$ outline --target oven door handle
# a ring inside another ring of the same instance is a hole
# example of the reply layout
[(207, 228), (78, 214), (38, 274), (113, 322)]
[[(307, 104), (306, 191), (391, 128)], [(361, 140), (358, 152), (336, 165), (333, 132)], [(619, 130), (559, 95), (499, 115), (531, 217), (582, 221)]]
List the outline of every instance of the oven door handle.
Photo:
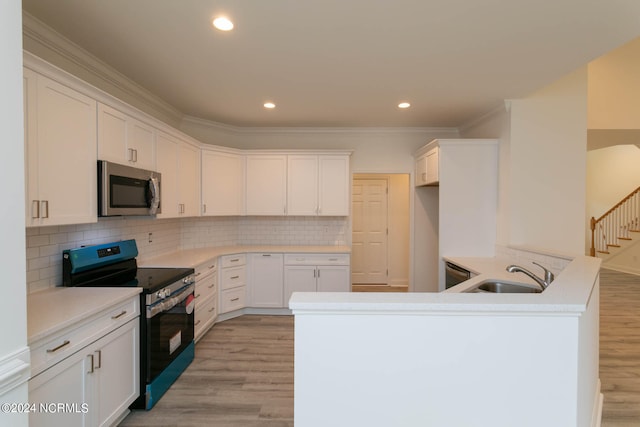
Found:
[(189, 285), (188, 287), (184, 288), (184, 290), (175, 296), (167, 298), (151, 306), (147, 306), (147, 319), (149, 319), (160, 313), (168, 311), (186, 299), (189, 295), (193, 293), (196, 285)]

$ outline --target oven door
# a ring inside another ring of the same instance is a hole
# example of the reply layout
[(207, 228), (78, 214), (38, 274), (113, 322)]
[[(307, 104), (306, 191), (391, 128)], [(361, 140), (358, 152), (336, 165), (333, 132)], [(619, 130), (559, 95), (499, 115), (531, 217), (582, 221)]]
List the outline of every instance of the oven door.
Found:
[(146, 365), (146, 384), (152, 381), (194, 340), (194, 285), (188, 285), (177, 291), (171, 296), (146, 307), (146, 341), (145, 346), (147, 350), (146, 355), (146, 362), (141, 365)]

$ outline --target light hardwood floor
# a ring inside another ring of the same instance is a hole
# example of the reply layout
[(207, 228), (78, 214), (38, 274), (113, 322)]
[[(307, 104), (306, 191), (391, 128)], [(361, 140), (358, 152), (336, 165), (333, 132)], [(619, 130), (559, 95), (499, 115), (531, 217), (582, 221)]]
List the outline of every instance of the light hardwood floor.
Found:
[[(293, 318), (289, 316), (244, 316), (215, 325), (197, 345), (195, 360), (151, 411), (133, 411), (120, 426), (156, 427), (167, 426), (264, 427), (278, 427), (293, 426)], [(640, 427), (640, 277), (606, 270), (601, 271), (600, 373), (604, 402), (602, 427)]]

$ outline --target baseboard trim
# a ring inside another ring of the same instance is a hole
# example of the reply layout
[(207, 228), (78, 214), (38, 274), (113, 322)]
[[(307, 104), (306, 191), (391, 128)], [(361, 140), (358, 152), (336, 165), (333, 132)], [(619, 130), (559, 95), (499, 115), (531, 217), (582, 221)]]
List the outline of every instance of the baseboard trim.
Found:
[(598, 378), (596, 393), (594, 401), (593, 410), (592, 414), (591, 427), (601, 427), (603, 406), (604, 396), (601, 390), (601, 382)]

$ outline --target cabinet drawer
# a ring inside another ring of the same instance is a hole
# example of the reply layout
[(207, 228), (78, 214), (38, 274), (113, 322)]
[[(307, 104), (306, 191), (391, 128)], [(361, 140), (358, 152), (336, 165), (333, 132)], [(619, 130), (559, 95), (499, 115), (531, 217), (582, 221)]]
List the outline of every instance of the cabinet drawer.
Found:
[(31, 347), (31, 373), (32, 377), (62, 360), (99, 338), (105, 335), (140, 315), (139, 302), (139, 295), (112, 308), (86, 321), (80, 323), (58, 333), (33, 343)]
[(217, 286), (217, 275), (210, 275), (202, 279), (197, 280), (195, 286), (195, 290), (196, 308), (200, 303), (201, 301), (206, 299), (211, 296), (216, 294)]
[(215, 295), (202, 300), (200, 305), (196, 305), (194, 323), (194, 334), (197, 339), (212, 325), (217, 315), (217, 298)]
[(350, 261), (350, 254), (286, 254), (284, 261), (285, 265), (349, 265)]
[(221, 290), (229, 289), (245, 285), (245, 266), (239, 267), (222, 269), (221, 280)]
[(211, 275), (217, 271), (217, 257), (210, 260), (195, 267), (195, 276), (196, 280), (200, 280), (210, 275)]
[(246, 254), (236, 254), (234, 255), (227, 255), (221, 257), (221, 264), (222, 268), (241, 266), (246, 264)]
[(240, 287), (221, 291), (220, 312), (224, 313), (240, 309), (245, 307), (245, 287), (244, 286)]

